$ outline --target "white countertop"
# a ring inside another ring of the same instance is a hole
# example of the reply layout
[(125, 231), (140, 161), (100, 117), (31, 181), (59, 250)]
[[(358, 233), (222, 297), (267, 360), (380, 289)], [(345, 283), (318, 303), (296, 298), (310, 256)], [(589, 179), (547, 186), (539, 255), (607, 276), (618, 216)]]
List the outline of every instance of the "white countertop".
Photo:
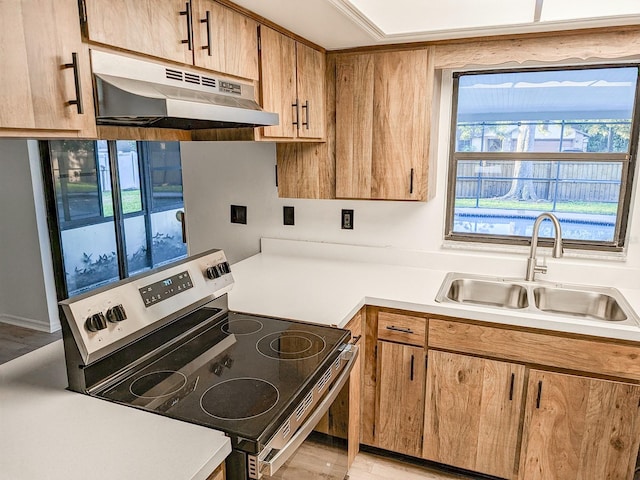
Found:
[[(640, 326), (627, 325), (576, 318), (558, 317), (528, 311), (524, 313), (511, 310), (507, 312), (494, 308), (435, 302), (435, 297), (448, 270), (436, 269), (425, 266), (415, 267), (368, 261), (350, 261), (346, 259), (353, 251), (353, 246), (298, 246), (296, 241), (263, 240), (263, 252), (231, 266), (236, 283), (229, 295), (229, 306), (231, 310), (300, 320), (343, 327), (364, 304), (512, 325), (620, 339), (640, 341)], [(636, 312), (640, 312), (640, 289), (619, 289)], [(314, 253), (317, 249), (330, 251), (330, 255), (305, 256), (305, 251)], [(329, 258), (333, 254), (342, 258)]]
[(157, 480), (204, 480), (225, 458), (231, 450), (230, 440), (218, 431), (152, 414), (66, 390), (67, 382), (62, 340), (60, 340), (0, 366), (0, 480), (112, 480), (116, 479)]

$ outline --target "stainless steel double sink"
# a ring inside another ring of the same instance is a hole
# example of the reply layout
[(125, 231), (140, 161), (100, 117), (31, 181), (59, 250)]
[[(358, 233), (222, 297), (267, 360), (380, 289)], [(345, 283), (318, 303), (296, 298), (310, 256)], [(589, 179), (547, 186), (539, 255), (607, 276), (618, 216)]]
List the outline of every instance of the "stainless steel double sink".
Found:
[(451, 272), (446, 276), (436, 297), (437, 302), (484, 306), (505, 310), (530, 311), (535, 313), (605, 322), (610, 322), (640, 326), (640, 319), (620, 292), (614, 288), (564, 284), (541, 281), (531, 281)]

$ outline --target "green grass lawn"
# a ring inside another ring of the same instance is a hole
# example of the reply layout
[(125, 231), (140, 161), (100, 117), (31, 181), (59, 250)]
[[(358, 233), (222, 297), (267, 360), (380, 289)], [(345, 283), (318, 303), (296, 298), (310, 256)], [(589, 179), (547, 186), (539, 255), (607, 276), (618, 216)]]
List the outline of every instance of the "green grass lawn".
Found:
[[(142, 210), (142, 203), (140, 190), (124, 190), (122, 193), (122, 205), (124, 214), (136, 212)], [(113, 205), (111, 196), (111, 192), (103, 192), (102, 197), (103, 202), (104, 216), (108, 217), (113, 215)]]
[[(494, 198), (479, 199), (478, 207), (482, 208), (512, 210), (523, 210), (552, 211), (553, 206), (553, 202), (547, 201), (528, 201), (506, 200)], [(616, 215), (618, 204), (609, 202), (557, 202), (556, 207), (554, 211), (559, 212), (592, 214), (601, 215)], [(454, 206), (464, 208), (472, 208), (476, 207), (476, 199), (456, 199)]]

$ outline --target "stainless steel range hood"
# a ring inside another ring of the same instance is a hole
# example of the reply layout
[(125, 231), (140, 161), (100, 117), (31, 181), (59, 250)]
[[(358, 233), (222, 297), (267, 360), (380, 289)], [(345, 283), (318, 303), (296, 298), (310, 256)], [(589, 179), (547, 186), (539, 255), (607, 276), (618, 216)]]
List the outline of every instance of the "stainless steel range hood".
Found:
[(279, 120), (278, 114), (263, 111), (255, 100), (254, 86), (237, 80), (186, 69), (170, 67), (157, 63), (100, 51), (91, 50), (92, 69), (95, 79), (97, 106), (97, 124), (104, 125), (169, 128), (193, 130), (198, 129), (252, 127), (277, 125)]

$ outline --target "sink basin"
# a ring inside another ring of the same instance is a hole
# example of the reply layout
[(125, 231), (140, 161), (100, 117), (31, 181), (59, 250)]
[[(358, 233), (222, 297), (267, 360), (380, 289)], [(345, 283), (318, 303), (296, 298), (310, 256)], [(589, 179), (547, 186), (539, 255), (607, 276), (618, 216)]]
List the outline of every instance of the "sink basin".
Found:
[(527, 291), (523, 286), (516, 284), (504, 282), (498, 282), (479, 280), (466, 278), (452, 281), (447, 293), (447, 298), (456, 302), (500, 307), (514, 309), (521, 309), (525, 308), (529, 305)]
[(569, 315), (607, 321), (623, 321), (628, 318), (620, 304), (615, 298), (608, 294), (591, 291), (572, 290), (568, 289), (548, 287), (538, 287), (533, 289), (535, 304), (536, 308), (546, 312)]
[(640, 320), (622, 294), (616, 288), (579, 285), (571, 285), (539, 281), (529, 281), (451, 272), (446, 276), (436, 297), (436, 302), (453, 303), (467, 305), (475, 305), (503, 310), (515, 310), (521, 312), (529, 312), (556, 318), (566, 317), (636, 326), (640, 326)]

